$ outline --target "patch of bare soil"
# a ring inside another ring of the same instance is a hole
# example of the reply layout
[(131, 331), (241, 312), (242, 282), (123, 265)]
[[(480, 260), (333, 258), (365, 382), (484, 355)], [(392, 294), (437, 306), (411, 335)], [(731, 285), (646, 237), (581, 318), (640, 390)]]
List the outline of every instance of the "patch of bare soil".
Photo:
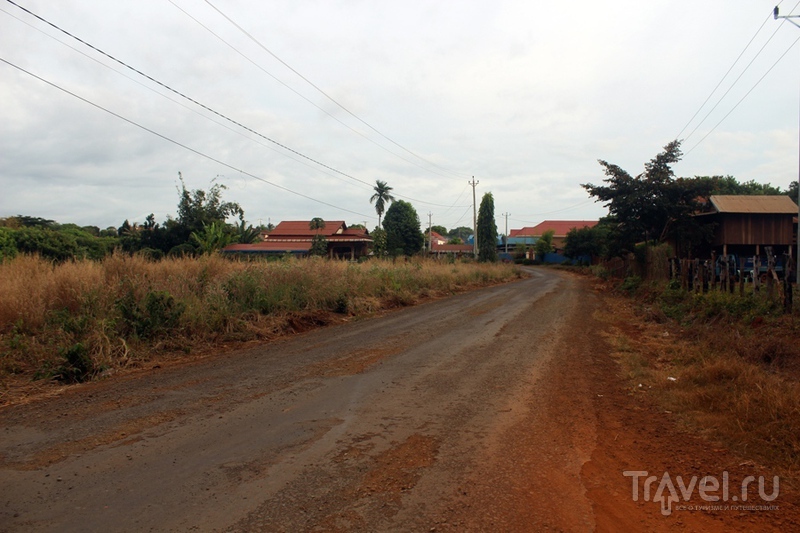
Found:
[[(792, 485), (784, 479), (775, 495), (773, 479), (778, 472), (759, 465), (750, 458), (736, 454), (721, 444), (689, 431), (677, 416), (658, 407), (651, 397), (627, 376), (622, 376), (619, 364), (610, 357), (596, 357), (593, 364), (601, 378), (594, 400), (598, 421), (597, 445), (581, 473), (589, 498), (593, 501), (597, 531), (800, 531), (800, 497)], [(605, 311), (603, 320), (624, 331), (626, 338), (634, 342), (663, 342), (665, 337), (647, 327), (624, 299), (605, 294), (603, 299)], [(701, 493), (700, 484), (705, 476), (713, 477), (719, 484), (718, 488)], [(758, 479), (764, 479), (763, 491), (767, 497), (777, 496), (773, 501), (765, 501), (759, 494)], [(638, 501), (633, 501), (634, 479), (637, 479)], [(655, 477), (650, 483), (648, 495), (644, 493), (646, 478)], [(743, 482), (752, 480), (743, 490)], [(691, 479), (697, 480), (692, 489)]]

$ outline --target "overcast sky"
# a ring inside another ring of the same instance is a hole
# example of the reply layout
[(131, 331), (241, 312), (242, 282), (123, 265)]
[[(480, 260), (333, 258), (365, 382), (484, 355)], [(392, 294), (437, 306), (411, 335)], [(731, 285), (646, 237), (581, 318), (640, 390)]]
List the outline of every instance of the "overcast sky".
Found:
[[(240, 203), (250, 223), (318, 218), (376, 225), (377, 217), (369, 199), (375, 179), (387, 181), (399, 198), (410, 200), (423, 222), (452, 227), (472, 224), (470, 177), (478, 180), (477, 197), (493, 192), (498, 230), (517, 228), (550, 219), (597, 219), (606, 209), (592, 201), (579, 184), (602, 182), (601, 158), (636, 175), (671, 139), (684, 138), (684, 159), (673, 168), (678, 176), (725, 175), (786, 187), (797, 178), (800, 75), (800, 28), (771, 17), (775, 0), (509, 1), (158, 0), (129, 2), (14, 0), (20, 5), (75, 36), (214, 111), (203, 108), (98, 53), (5, 0), (0, 0), (0, 58), (86, 100), (84, 101), (0, 61), (0, 217), (21, 214), (102, 227), (143, 220), (151, 211), (159, 222), (176, 215), (178, 172), (191, 189), (208, 189), (214, 180), (228, 187), (223, 198)], [(797, 1), (780, 2), (781, 14), (800, 13)], [(745, 48), (745, 52), (713, 95), (713, 91)]]

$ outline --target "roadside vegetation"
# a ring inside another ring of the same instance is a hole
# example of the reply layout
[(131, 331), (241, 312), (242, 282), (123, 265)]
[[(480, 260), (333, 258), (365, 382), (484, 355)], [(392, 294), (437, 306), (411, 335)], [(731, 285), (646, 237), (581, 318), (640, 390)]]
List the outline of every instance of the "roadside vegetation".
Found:
[(154, 357), (175, 356), (197, 352), (220, 343), (263, 340), (349, 317), (364, 317), (389, 308), (413, 304), (423, 298), (456, 293), (472, 288), (510, 280), (522, 275), (510, 265), (433, 261), (413, 258), (406, 261), (374, 260), (361, 263), (338, 262), (315, 258), (268, 261), (235, 261), (215, 255), (152, 260), (142, 255), (116, 253), (98, 261), (81, 260), (56, 263), (37, 256), (22, 255), (0, 263), (0, 372), (7, 391), (10, 381), (51, 380), (74, 382), (89, 380), (105, 371), (138, 366)]
[(770, 299), (765, 292), (740, 296), (720, 291), (703, 294), (684, 291), (674, 284), (643, 284), (637, 279), (629, 279), (616, 294), (631, 295), (633, 300), (609, 297), (613, 316), (606, 319), (616, 327), (617, 332), (613, 342), (632, 394), (650, 396), (660, 408), (679, 417), (683, 424), (715, 441), (720, 441), (746, 457), (782, 471), (790, 479), (795, 479), (800, 465), (800, 344), (796, 341), (800, 335), (800, 324), (793, 315), (784, 315), (782, 303), (778, 298)]

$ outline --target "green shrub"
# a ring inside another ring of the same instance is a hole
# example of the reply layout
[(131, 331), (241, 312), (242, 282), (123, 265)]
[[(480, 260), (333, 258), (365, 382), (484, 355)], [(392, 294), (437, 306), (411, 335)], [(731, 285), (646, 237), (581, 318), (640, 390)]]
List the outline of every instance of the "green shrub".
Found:
[(638, 290), (642, 283), (642, 279), (638, 276), (633, 275), (626, 277), (620, 285), (619, 289), (628, 293), (632, 295)]
[(602, 265), (594, 265), (589, 268), (593, 275), (603, 280), (609, 279), (610, 275), (610, 271)]
[(122, 321), (126, 333), (131, 334), (143, 339), (155, 337), (177, 326), (180, 318), (185, 310), (185, 304), (176, 302), (168, 291), (149, 291), (142, 302), (137, 302), (132, 290), (126, 293), (117, 303), (117, 307), (122, 317)]
[(51, 363), (47, 363), (34, 374), (34, 379), (54, 379), (66, 383), (80, 383), (92, 378), (98, 371), (86, 347), (81, 342), (65, 348), (59, 350), (60, 365), (53, 367)]

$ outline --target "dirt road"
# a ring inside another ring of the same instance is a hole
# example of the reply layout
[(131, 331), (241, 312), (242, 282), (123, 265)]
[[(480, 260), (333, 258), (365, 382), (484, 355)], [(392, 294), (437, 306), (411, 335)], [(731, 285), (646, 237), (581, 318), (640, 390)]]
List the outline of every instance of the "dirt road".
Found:
[(316, 330), (261, 347), (76, 387), (56, 397), (0, 410), (0, 531), (519, 531), (788, 530), (799, 526), (792, 494), (780, 496), (781, 511), (754, 513), (677, 511), (666, 517), (654, 501), (633, 501), (631, 479), (622, 475), (625, 470), (662, 472), (702, 465), (707, 473), (734, 467), (741, 460), (698, 439), (680, 434), (667, 415), (631, 402), (606, 343), (608, 324), (595, 320), (603, 302), (585, 280), (555, 271), (535, 270), (529, 279), (432, 302), (376, 318)]

